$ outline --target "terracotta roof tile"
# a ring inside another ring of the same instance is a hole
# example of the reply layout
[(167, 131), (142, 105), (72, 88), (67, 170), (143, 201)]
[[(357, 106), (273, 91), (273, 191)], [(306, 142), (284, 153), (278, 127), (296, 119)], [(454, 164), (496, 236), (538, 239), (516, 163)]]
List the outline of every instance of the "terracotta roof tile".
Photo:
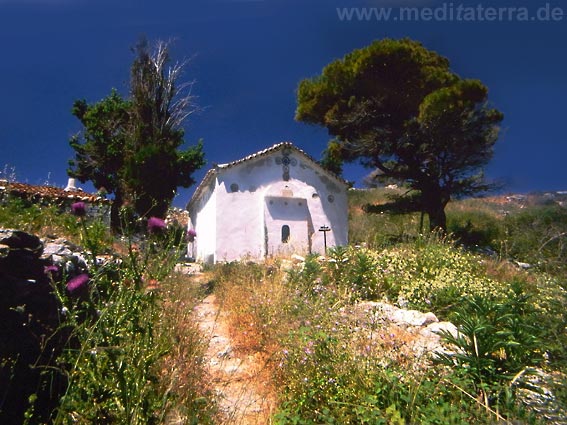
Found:
[(60, 201), (69, 200), (74, 200), (92, 203), (110, 203), (111, 201), (100, 196), (81, 191), (82, 190), (66, 191), (58, 187), (48, 186), (40, 186), (14, 182), (9, 182), (4, 180), (0, 180), (0, 193), (4, 192), (16, 196), (31, 198), (43, 198)]

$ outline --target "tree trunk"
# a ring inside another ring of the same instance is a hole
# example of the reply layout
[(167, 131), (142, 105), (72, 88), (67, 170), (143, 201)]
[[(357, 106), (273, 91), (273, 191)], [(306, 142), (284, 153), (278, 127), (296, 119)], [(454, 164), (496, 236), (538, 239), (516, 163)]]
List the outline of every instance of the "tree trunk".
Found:
[(438, 208), (428, 210), (427, 213), (429, 218), (430, 228), (431, 232), (437, 231), (441, 231), (442, 233), (446, 233), (447, 227), (446, 218), (446, 214), (443, 206), (439, 204)]
[(122, 196), (117, 192), (111, 206), (111, 216), (110, 218), (111, 228), (114, 232), (119, 233), (121, 232), (121, 228), (120, 209), (122, 205)]
[(441, 231), (442, 233), (446, 233), (447, 228), (445, 208), (448, 202), (450, 197), (444, 195), (441, 189), (437, 189), (427, 194), (423, 193), (424, 209), (428, 216), (430, 225), (430, 231)]

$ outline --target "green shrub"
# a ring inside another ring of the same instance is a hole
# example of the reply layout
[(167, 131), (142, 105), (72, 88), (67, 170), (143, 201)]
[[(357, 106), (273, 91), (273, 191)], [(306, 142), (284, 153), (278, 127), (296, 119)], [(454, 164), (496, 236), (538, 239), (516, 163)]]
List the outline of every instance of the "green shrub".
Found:
[(545, 272), (557, 275), (563, 275), (567, 270), (567, 209), (558, 205), (531, 207), (506, 217), (505, 222), (506, 236), (503, 241), (505, 250), (504, 255), (532, 265)]
[[(273, 361), (275, 386), (278, 392), (278, 409), (274, 417), (275, 423), (420, 423), (431, 424), (492, 423), (508, 420), (535, 424), (534, 414), (518, 404), (510, 383), (511, 377), (525, 366), (543, 364), (546, 356), (547, 365), (561, 369), (559, 358), (564, 352), (562, 335), (566, 308), (564, 291), (554, 277), (517, 270), (508, 265), (501, 271), (496, 262), (457, 247), (449, 242), (431, 236), (378, 251), (362, 247), (341, 247), (330, 249), (326, 262), (312, 256), (286, 273), (278, 262), (267, 266), (238, 263), (216, 266), (219, 285), (214, 288), (222, 297), (222, 305), (230, 310), (237, 330), (246, 332), (247, 344), (257, 350), (266, 350)], [(352, 304), (367, 298), (374, 299), (385, 298), (435, 313), (440, 317), (452, 320), (461, 328), (462, 338), (454, 340), (460, 357), (448, 356), (446, 365), (417, 362), (404, 345), (405, 334), (391, 334), (390, 339), (379, 339), (392, 332), (378, 320), (370, 331), (361, 329), (357, 318), (349, 313)]]
[(392, 192), (385, 189), (370, 189), (368, 190), (351, 190), (348, 192), (349, 200), (349, 242), (353, 245), (364, 245), (371, 248), (378, 248), (386, 246), (390, 246), (398, 242), (410, 240), (418, 236), (420, 232), (420, 219), (421, 215), (419, 213), (407, 214), (394, 214), (386, 213), (380, 214), (366, 213), (364, 210), (366, 205), (371, 204), (381, 204), (388, 201), (388, 195)]
[(345, 293), (349, 294), (349, 298), (353, 301), (359, 299), (377, 299), (381, 297), (383, 288), (380, 278), (379, 265), (375, 253), (371, 250), (364, 248), (339, 248), (330, 249), (328, 262), (326, 268), (327, 275), (326, 281), (331, 282)]
[(466, 210), (464, 211), (452, 211), (447, 214), (447, 232), (452, 235), (456, 241), (468, 247), (487, 247), (497, 251), (500, 251), (500, 241), (505, 237), (505, 229), (502, 217), (496, 217), (492, 212), (473, 210)]
[(409, 245), (401, 245), (396, 248), (382, 251), (377, 254), (378, 269), (389, 298), (401, 304), (424, 310), (431, 310), (441, 314), (454, 305), (459, 303), (462, 298), (474, 295), (490, 295), (494, 296), (502, 293), (502, 285), (486, 276), (484, 270), (482, 258), (455, 247), (449, 243), (443, 242), (430, 241)]
[[(116, 286), (107, 299), (94, 305), (77, 305), (63, 298), (70, 312), (71, 321), (66, 324), (73, 327), (72, 338), (77, 341), (77, 347), (69, 346), (61, 360), (70, 366), (68, 370), (69, 387), (61, 400), (55, 423), (94, 423), (101, 422), (143, 424), (155, 422), (163, 410), (163, 400), (157, 389), (156, 362), (167, 352), (167, 346), (155, 335), (153, 327), (156, 320), (157, 307), (151, 295), (145, 295), (122, 282)], [(80, 317), (86, 314), (85, 320), (73, 323), (76, 314)]]
[(88, 223), (80, 218), (83, 230), (82, 239), (91, 250), (90, 268), (91, 274), (87, 292), (79, 295), (68, 292), (62, 282), (54, 282), (54, 288), (65, 311), (62, 323), (70, 332), (69, 342), (60, 361), (68, 378), (68, 387), (60, 402), (54, 423), (125, 423), (140, 424), (155, 423), (164, 414), (167, 400), (159, 389), (158, 363), (168, 350), (170, 341), (156, 333), (155, 328), (160, 310), (154, 287), (148, 292), (146, 286), (163, 279), (171, 270), (174, 263), (167, 261), (169, 257), (168, 243), (150, 236), (141, 250), (128, 249), (129, 255), (123, 260), (102, 265), (96, 264), (96, 249), (102, 248), (104, 231), (95, 223)]
[(463, 367), (467, 367), (468, 373), (480, 384), (497, 382), (510, 379), (518, 372), (525, 367), (539, 363), (542, 359), (541, 344), (539, 337), (540, 331), (535, 320), (534, 310), (528, 298), (517, 284), (506, 300), (496, 300), (489, 297), (475, 296), (466, 300), (452, 313), (450, 318), (459, 328), (459, 338), (445, 332), (445, 339), (458, 348), (457, 353), (453, 356), (446, 356), (445, 360), (450, 360), (451, 364), (456, 363)]
[[(278, 365), (275, 380), (278, 384), (280, 404), (274, 420), (277, 424), (317, 424), (321, 423), (354, 424), (394, 424), (417, 423), (435, 424), (458, 423), (491, 423), (495, 418), (467, 395), (465, 391), (473, 386), (470, 379), (431, 366), (425, 369), (385, 361), (382, 350), (371, 340), (358, 339), (353, 332), (353, 323), (342, 313), (342, 309), (336, 304), (327, 303), (328, 307), (324, 314), (319, 308), (302, 309), (303, 315), (302, 325), (289, 331), (280, 342), (282, 348), (277, 356)], [(302, 304), (306, 301), (302, 298), (294, 301)]]
[(516, 374), (529, 366), (541, 363), (542, 359), (540, 332), (529, 296), (525, 295), (520, 284), (514, 284), (506, 300), (496, 300), (489, 297), (476, 296), (465, 300), (451, 315), (452, 321), (458, 326), (459, 334), (455, 336), (446, 331), (442, 334), (445, 341), (455, 347), (455, 353), (438, 355), (437, 360), (441, 363), (456, 369), (455, 373), (466, 376), (471, 382), (470, 392), (480, 398), (485, 406), (506, 415), (516, 415), (522, 410), (517, 406), (510, 383)]
[(74, 239), (79, 236), (80, 231), (76, 224), (75, 218), (69, 214), (65, 214), (59, 206), (53, 205), (43, 206), (15, 197), (9, 197), (0, 200), (0, 227), (8, 228), (12, 228), (43, 236), (47, 234), (58, 234), (62, 236)]

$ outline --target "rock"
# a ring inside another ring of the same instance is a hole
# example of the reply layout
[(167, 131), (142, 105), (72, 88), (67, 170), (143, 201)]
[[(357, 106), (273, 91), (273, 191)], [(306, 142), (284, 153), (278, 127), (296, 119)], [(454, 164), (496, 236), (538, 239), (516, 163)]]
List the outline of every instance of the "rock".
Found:
[(427, 359), (430, 355), (443, 354), (452, 354), (451, 347), (445, 346), (441, 335), (443, 331), (448, 331), (451, 335), (458, 336), (458, 328), (450, 322), (439, 322), (438, 318), (431, 312), (424, 313), (414, 310), (406, 310), (385, 302), (363, 301), (355, 305), (352, 310), (343, 309), (343, 315), (354, 318), (356, 324), (353, 328), (354, 332), (368, 331), (370, 329), (379, 329), (379, 332), (372, 331), (373, 338), (381, 338), (385, 335), (392, 347), (399, 345), (399, 349), (406, 347), (416, 359)]
[(79, 246), (71, 242), (64, 238), (57, 238), (55, 239), (54, 239), (53, 243), (63, 245), (67, 247), (72, 251), (75, 252), (79, 252), (83, 250), (82, 247)]
[(529, 269), (533, 267), (531, 264), (523, 262), (518, 261), (514, 261), (515, 264), (520, 268), (525, 270)]
[(43, 257), (47, 258), (50, 256), (55, 255), (61, 257), (68, 257), (73, 255), (72, 251), (66, 246), (61, 244), (55, 243), (47, 243), (44, 247), (43, 253)]
[[(43, 253), (41, 258), (46, 260), (60, 267), (68, 275), (76, 275), (87, 271), (88, 265), (85, 257), (86, 255), (79, 247), (65, 239), (61, 238), (57, 238), (53, 240), (45, 242)], [(97, 258), (97, 264), (101, 265), (104, 261), (101, 256), (101, 261)]]
[(0, 244), (0, 258), (5, 258), (9, 255), (10, 251), (10, 247), (8, 245)]
[(415, 310), (411, 310), (397, 309), (392, 312), (391, 317), (388, 317), (389, 320), (400, 325), (411, 326), (425, 326), (431, 323), (438, 322), (437, 318), (434, 314), (430, 312), (426, 313), (422, 313)]
[(238, 372), (239, 368), (239, 365), (229, 365), (224, 369), (225, 373), (229, 374), (230, 375), (235, 373)]
[(450, 322), (435, 322), (437, 323), (432, 323), (420, 331), (420, 334), (425, 337), (440, 340), (443, 332), (447, 332), (456, 338), (459, 336), (458, 328), (454, 324)]
[(292, 262), (295, 264), (303, 263), (305, 262), (305, 258), (297, 254), (293, 254), (291, 257)]
[(454, 349), (443, 343), (443, 333), (447, 332), (455, 337), (459, 336), (458, 328), (450, 322), (436, 322), (428, 325), (419, 331), (418, 344), (415, 346), (424, 353), (430, 353), (434, 355), (452, 355), (455, 353)]
[(527, 406), (537, 414), (545, 423), (561, 425), (567, 424), (567, 412), (562, 406), (561, 401), (557, 398), (556, 393), (562, 390), (562, 386), (565, 379), (564, 375), (557, 373), (549, 373), (541, 369), (528, 367), (521, 371), (512, 381), (510, 385), (516, 389), (516, 394), (520, 402)]
[(14, 278), (38, 280), (44, 277), (43, 270), (44, 264), (39, 261), (43, 248), (43, 244), (38, 237), (19, 230), (9, 229), (0, 229), (0, 246), (3, 246), (0, 258), (0, 275), (5, 274)]
[(440, 337), (435, 335), (423, 336), (420, 332), (413, 340), (410, 345), (414, 353), (418, 357), (422, 357), (430, 355), (434, 356), (441, 353), (445, 353), (446, 351), (444, 347), (441, 343)]
[(382, 302), (364, 301), (355, 306), (360, 320), (361, 318), (364, 323), (364, 318), (359, 316), (372, 315), (372, 322), (380, 321), (386, 321), (394, 323), (400, 326), (409, 326), (416, 327), (427, 326), (428, 324), (438, 322), (438, 318), (432, 312), (423, 313), (416, 310), (408, 310), (402, 309), (390, 304)]
[(233, 350), (231, 346), (229, 344), (228, 346), (223, 349), (223, 350), (217, 353), (217, 357), (220, 358), (230, 358)]
[[(44, 417), (46, 423), (52, 410), (58, 404), (59, 392), (65, 389), (65, 377), (57, 373), (52, 362), (57, 357), (69, 335), (64, 335), (65, 331), (60, 328), (59, 316), (60, 304), (52, 289), (51, 282), (44, 269), (52, 263), (40, 257), (44, 246), (38, 237), (18, 230), (0, 229), (0, 242), (2, 254), (0, 259), (0, 355), (3, 365), (0, 375), (0, 389), (11, 388), (8, 393), (3, 394), (2, 405), (11, 407), (3, 418), (8, 423), (23, 423), (24, 413), (29, 406), (28, 397), (35, 392), (38, 397), (34, 408), (38, 418)], [(48, 367), (54, 370), (51, 374), (43, 374)]]
[(494, 249), (484, 246), (486, 247), (476, 247), (475, 252), (476, 252), (495, 259), (499, 257), (499, 254)]
[(38, 237), (19, 230), (9, 229), (0, 229), (0, 244), (8, 246), (12, 251), (21, 250), (29, 253), (38, 258), (41, 254), (43, 247), (41, 240)]

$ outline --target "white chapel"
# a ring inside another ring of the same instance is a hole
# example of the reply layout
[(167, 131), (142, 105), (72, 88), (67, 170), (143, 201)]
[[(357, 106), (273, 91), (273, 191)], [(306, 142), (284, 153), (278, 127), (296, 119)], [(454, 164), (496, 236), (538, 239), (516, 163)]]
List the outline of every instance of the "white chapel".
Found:
[(348, 241), (347, 183), (339, 177), (322, 168), (313, 158), (289, 142), (283, 142), (239, 160), (216, 166), (209, 170), (186, 207), (190, 216), (189, 229), (193, 229), (197, 235), (193, 243), (189, 243), (188, 254), (198, 261), (212, 263), (247, 259), (260, 260), (274, 256), (288, 256), (292, 254), (324, 253), (325, 247), (346, 245)]

